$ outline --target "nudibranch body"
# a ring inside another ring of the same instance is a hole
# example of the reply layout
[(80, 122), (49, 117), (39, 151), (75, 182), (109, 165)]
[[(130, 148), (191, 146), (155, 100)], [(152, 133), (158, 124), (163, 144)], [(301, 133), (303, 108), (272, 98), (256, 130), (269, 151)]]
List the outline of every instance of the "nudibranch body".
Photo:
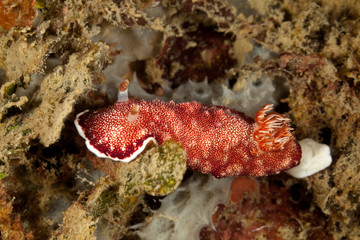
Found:
[(187, 154), (187, 167), (195, 171), (213, 175), (217, 178), (239, 175), (260, 176), (275, 174), (293, 167), (299, 164), (301, 157), (301, 150), (300, 146), (293, 136), (289, 124), (290, 120), (279, 113), (267, 113), (272, 109), (272, 105), (266, 105), (256, 113), (254, 120), (243, 113), (225, 107), (204, 105), (196, 102), (177, 103), (157, 100), (148, 102), (128, 99), (127, 94), (128, 81), (124, 81), (119, 88), (118, 100), (114, 105), (96, 110), (87, 110), (77, 115), (75, 123), (80, 135), (85, 138), (87, 147), (99, 157), (110, 158), (117, 161), (129, 162), (137, 157), (145, 148), (148, 143), (153, 142), (161, 145), (164, 141), (172, 139), (181, 143)]

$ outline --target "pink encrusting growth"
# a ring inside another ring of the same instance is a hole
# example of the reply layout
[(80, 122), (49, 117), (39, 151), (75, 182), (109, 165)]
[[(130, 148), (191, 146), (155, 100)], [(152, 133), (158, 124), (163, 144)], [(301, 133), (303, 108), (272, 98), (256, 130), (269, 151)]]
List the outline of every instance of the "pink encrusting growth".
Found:
[(194, 102), (189, 102), (177, 104), (173, 102), (165, 102), (158, 100), (148, 102), (128, 99), (127, 94), (128, 81), (124, 81), (119, 90), (119, 99), (114, 105), (96, 110), (88, 110), (77, 115), (75, 124), (81, 136), (85, 137), (88, 148), (99, 157), (105, 157), (120, 161), (128, 162), (136, 158), (150, 142), (161, 144), (165, 141), (172, 139), (181, 143), (187, 154), (187, 167), (193, 170), (208, 174), (212, 174), (217, 178), (239, 175), (260, 176), (278, 173), (298, 165), (301, 158), (301, 150), (300, 146), (291, 133), (291, 129), (289, 125), (290, 119), (278, 113), (266, 113), (272, 109), (272, 105), (266, 105), (258, 111), (254, 120), (243, 113), (222, 106), (209, 106)]

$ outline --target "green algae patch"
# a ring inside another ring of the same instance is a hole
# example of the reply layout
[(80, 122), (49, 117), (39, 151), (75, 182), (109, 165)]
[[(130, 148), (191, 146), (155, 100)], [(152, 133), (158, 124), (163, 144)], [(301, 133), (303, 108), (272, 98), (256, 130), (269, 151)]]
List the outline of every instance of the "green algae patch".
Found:
[(124, 182), (124, 194), (127, 195), (134, 196), (144, 192), (153, 196), (164, 196), (174, 191), (180, 183), (186, 170), (186, 154), (179, 143), (172, 141), (166, 141), (160, 146), (151, 149), (144, 154), (139, 158), (127, 165), (128, 172), (124, 177), (120, 178), (120, 182)]
[(19, 118), (20, 119), (15, 119), (15, 121), (6, 127), (5, 136), (12, 131), (17, 128), (21, 126), (23, 122), (23, 120)]
[(35, 3), (35, 8), (40, 9), (44, 9), (46, 6), (46, 4), (45, 0), (37, 0)]
[(110, 209), (119, 203), (118, 188), (118, 186), (110, 186), (110, 187), (101, 193), (97, 201), (97, 203), (92, 211), (92, 213), (94, 217), (98, 217), (104, 214)]
[(13, 82), (8, 82), (4, 84), (3, 91), (1, 95), (5, 98), (9, 98), (12, 94), (14, 94), (17, 88), (17, 85), (15, 81)]

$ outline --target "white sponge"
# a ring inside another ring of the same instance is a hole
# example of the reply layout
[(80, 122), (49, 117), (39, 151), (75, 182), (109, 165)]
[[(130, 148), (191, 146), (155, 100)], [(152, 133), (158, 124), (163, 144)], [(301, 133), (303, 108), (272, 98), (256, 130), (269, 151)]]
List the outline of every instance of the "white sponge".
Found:
[(195, 173), (192, 177), (185, 182), (173, 193), (165, 197), (162, 201), (161, 207), (157, 210), (150, 223), (137, 231), (138, 235), (144, 240), (199, 240), (199, 234), (202, 228), (212, 223), (213, 212), (216, 206), (220, 203), (224, 203), (228, 198), (230, 188), (233, 178), (214, 179), (214, 178), (203, 174)]
[(300, 141), (299, 142), (301, 146), (302, 152), (302, 157), (301, 161), (299, 165), (287, 171), (286, 172), (290, 175), (296, 178), (304, 178), (308, 176), (312, 175), (324, 169), (330, 165), (332, 161), (332, 158), (330, 152), (330, 147), (325, 144), (318, 143), (310, 138), (307, 138)]

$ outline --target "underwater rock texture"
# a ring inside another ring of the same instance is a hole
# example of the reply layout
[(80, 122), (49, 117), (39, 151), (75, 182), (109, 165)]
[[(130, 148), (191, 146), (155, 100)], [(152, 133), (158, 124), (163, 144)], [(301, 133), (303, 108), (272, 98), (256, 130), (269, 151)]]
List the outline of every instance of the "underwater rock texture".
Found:
[[(0, 205), (0, 238), (13, 239), (61, 239), (65, 238), (92, 239), (120, 239), (126, 237), (137, 237), (130, 226), (145, 222), (161, 204), (157, 195), (165, 195), (174, 190), (183, 176), (179, 171), (175, 183), (169, 178), (161, 178), (164, 169), (148, 182), (150, 167), (142, 162), (126, 165), (97, 158), (88, 151), (73, 125), (74, 116), (85, 109), (101, 107), (112, 103), (121, 77), (130, 77), (135, 71), (139, 79), (136, 91), (130, 92), (134, 97), (160, 98), (165, 101), (180, 96), (178, 101), (193, 100), (232, 107), (251, 115), (264, 103), (277, 103), (276, 111), (287, 112), (293, 121), (296, 137), (300, 139), (309, 137), (330, 146), (334, 163), (326, 170), (301, 180), (289, 178), (283, 174), (258, 180), (265, 186), (274, 186), (273, 179), (277, 180), (281, 197), (304, 200), (300, 214), (294, 204), (288, 213), (296, 218), (316, 213), (306, 218), (307, 224), (294, 223), (292, 229), (281, 227), (277, 234), (278, 239), (307, 239), (306, 235), (293, 233), (310, 231), (318, 223), (327, 223), (326, 237), (334, 239), (360, 239), (359, 195), (360, 123), (359, 95), (360, 57), (360, 2), (353, 0), (338, 1), (310, 0), (223, 1), (191, 0), (178, 1), (160, 0), (139, 1), (135, 0), (95, 0), (7, 1), (0, 2)], [(265, 217), (266, 224), (250, 223), (261, 231), (277, 221), (260, 205), (255, 212)], [(174, 175), (175, 169), (185, 170), (169, 154), (168, 176)], [(258, 202), (243, 198), (249, 209), (254, 210)], [(231, 234), (234, 229), (219, 226), (218, 230)], [(225, 211), (237, 207), (231, 202), (224, 205)], [(187, 88), (188, 78), (199, 82)], [(152, 168), (161, 165), (163, 160), (154, 160)], [(242, 224), (233, 224), (238, 228), (246, 228), (245, 217)], [(76, 234), (73, 230), (79, 224), (83, 227)], [(181, 147), (171, 145), (181, 156)], [(224, 214), (225, 221), (231, 221), (230, 215)], [(150, 149), (150, 155), (162, 148)], [(303, 191), (291, 191), (300, 186)], [(124, 189), (130, 189), (130, 194), (124, 193)]]
[(232, 183), (229, 203), (225, 205), (219, 205), (213, 215), (214, 227), (210, 227), (204, 228), (200, 234), (200, 239), (303, 239), (334, 239), (330, 233), (331, 229), (327, 221), (323, 221), (325, 215), (317, 208), (309, 208), (308, 201), (309, 196), (299, 193), (304, 190), (300, 185), (294, 185), (288, 190), (277, 178), (263, 179), (256, 179), (248, 177), (236, 177)]
[(92, 184), (93, 187), (90, 192), (83, 192), (79, 198), (64, 213), (64, 219), (62, 225), (53, 237), (55, 239), (66, 239), (70, 238), (83, 239), (105, 239), (103, 238), (115, 239), (119, 236), (127, 233), (127, 229), (131, 223), (134, 214), (139, 208), (143, 211), (147, 211), (144, 199), (144, 193), (153, 196), (163, 196), (171, 193), (177, 188), (181, 181), (186, 170), (186, 157), (185, 152), (178, 143), (172, 141), (168, 141), (158, 147), (155, 147), (149, 150), (135, 161), (128, 164), (120, 162), (115, 162), (108, 159), (106, 161), (92, 156), (91, 160), (96, 168), (99, 167), (104, 172), (108, 174), (111, 178), (102, 177), (99, 182)]

